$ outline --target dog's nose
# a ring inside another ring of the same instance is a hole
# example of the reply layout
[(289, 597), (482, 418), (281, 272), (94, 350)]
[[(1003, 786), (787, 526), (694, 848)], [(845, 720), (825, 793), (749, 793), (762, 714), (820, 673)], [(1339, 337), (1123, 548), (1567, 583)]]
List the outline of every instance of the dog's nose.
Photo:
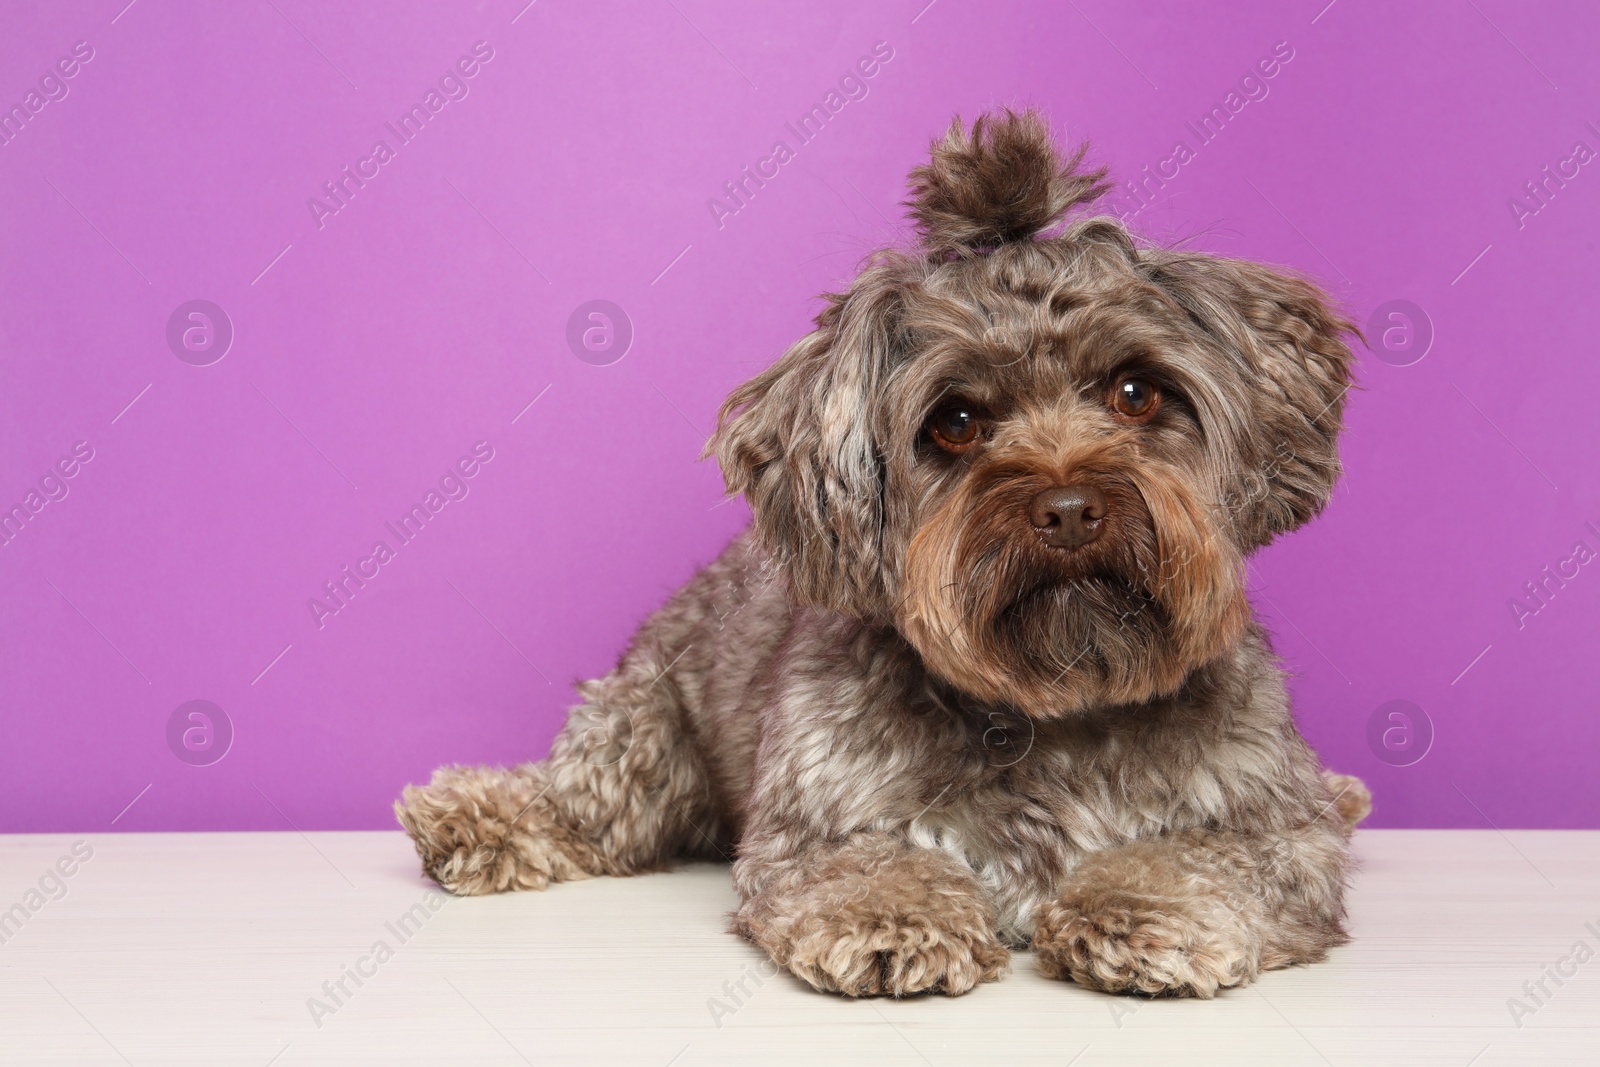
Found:
[(1089, 486), (1078, 485), (1066, 487), (1054, 487), (1038, 493), (1032, 501), (1029, 515), (1031, 523), (1047, 543), (1055, 547), (1073, 549), (1092, 542), (1099, 536), (1107, 510), (1107, 501), (1100, 491)]

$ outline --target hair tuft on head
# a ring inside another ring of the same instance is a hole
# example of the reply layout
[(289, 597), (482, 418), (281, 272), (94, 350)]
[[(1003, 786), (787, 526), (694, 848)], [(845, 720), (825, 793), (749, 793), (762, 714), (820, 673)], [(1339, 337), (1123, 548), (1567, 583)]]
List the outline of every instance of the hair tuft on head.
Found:
[(1087, 142), (1063, 159), (1042, 116), (1031, 110), (1018, 113), (1007, 109), (979, 116), (967, 131), (958, 115), (943, 138), (933, 143), (930, 162), (912, 170), (909, 206), (925, 249), (931, 255), (967, 255), (1009, 242), (1028, 240), (1060, 220), (1073, 206), (1092, 201), (1108, 189), (1105, 167), (1081, 174), (1078, 169), (1088, 149)]

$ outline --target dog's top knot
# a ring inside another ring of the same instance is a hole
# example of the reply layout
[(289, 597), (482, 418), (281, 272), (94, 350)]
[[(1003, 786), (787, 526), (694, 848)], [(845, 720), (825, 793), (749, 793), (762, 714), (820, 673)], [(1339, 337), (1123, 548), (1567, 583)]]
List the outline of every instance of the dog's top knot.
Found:
[(930, 255), (970, 255), (1004, 243), (1026, 240), (1060, 220), (1073, 205), (1093, 200), (1107, 190), (1106, 169), (1077, 173), (1089, 145), (1082, 145), (1064, 160), (1053, 142), (1047, 123), (1037, 112), (1005, 110), (977, 117), (968, 132), (958, 115), (943, 138), (933, 143), (930, 163), (912, 170), (910, 208), (924, 247)]

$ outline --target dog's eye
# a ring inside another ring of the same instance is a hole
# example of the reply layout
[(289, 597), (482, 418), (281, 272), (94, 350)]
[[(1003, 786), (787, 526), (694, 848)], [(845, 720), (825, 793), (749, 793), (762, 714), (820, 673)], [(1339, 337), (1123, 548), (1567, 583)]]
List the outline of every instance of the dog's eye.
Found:
[(936, 444), (947, 451), (956, 452), (966, 451), (978, 443), (982, 436), (982, 424), (976, 405), (963, 401), (957, 400), (948, 402), (939, 407), (928, 420), (927, 427)]
[(1146, 419), (1154, 413), (1160, 402), (1160, 393), (1156, 386), (1147, 380), (1130, 376), (1119, 381), (1112, 391), (1111, 405), (1117, 413), (1132, 419)]

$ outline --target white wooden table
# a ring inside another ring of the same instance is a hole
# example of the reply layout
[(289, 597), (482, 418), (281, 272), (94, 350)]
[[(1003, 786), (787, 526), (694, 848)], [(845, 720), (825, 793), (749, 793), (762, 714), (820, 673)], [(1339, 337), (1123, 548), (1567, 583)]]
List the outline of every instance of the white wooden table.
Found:
[[(1357, 838), (1362, 863), (1351, 905), (1356, 942), (1322, 965), (1279, 972), (1212, 1002), (1118, 999), (1038, 977), (1027, 954), (1017, 955), (1011, 975), (961, 998), (851, 1001), (811, 993), (786, 975), (770, 976), (757, 952), (724, 931), (733, 899), (727, 869), (706, 865), (641, 879), (577, 882), (544, 892), (433, 902), (409, 844), (399, 833), (165, 834), (0, 837), (0, 910), (19, 903), (28, 915), (0, 912), (0, 1063), (9, 1064), (510, 1064), (906, 1064), (1074, 1064), (1471, 1065), (1600, 1063), (1600, 959), (1560, 962), (1581, 941), (1600, 954), (1600, 832), (1363, 831)], [(48, 877), (77, 840), (92, 856)], [(1555, 984), (1545, 966), (1577, 972)], [(372, 951), (380, 940), (393, 952), (381, 960)]]

